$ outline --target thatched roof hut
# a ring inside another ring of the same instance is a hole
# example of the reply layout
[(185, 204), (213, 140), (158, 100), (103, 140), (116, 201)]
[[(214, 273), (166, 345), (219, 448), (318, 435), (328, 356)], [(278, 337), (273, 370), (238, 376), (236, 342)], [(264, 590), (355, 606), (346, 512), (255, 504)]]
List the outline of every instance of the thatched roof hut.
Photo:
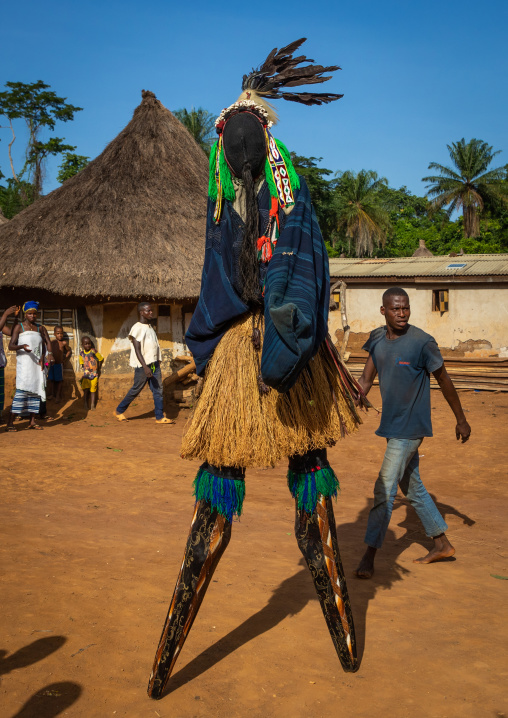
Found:
[(1, 225), (8, 222), (7, 218), (4, 215), (1, 208), (0, 209), (0, 225)]
[(425, 240), (420, 239), (419, 242), (419, 246), (415, 251), (412, 256), (415, 257), (428, 257), (433, 256), (433, 254), (426, 246)]
[(68, 297), (67, 304), (88, 303), (90, 299), (135, 300), (140, 297), (158, 300), (183, 300), (198, 297), (204, 255), (208, 168), (205, 154), (181, 123), (148, 91), (142, 91), (142, 100), (128, 125), (87, 167), (0, 227), (0, 253), (2, 257), (0, 288), (37, 289), (39, 298), (56, 294)]

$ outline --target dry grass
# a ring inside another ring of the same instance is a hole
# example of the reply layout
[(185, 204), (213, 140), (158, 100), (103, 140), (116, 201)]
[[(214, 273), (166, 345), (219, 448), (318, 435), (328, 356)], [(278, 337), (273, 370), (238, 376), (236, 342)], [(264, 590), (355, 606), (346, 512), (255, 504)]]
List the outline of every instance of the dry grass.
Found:
[[(310, 449), (326, 448), (342, 436), (337, 407), (346, 431), (350, 433), (356, 430), (356, 421), (343, 396), (336, 371), (322, 348), (300, 376), (295, 386), (285, 395), (273, 390), (263, 396), (258, 389), (256, 352), (251, 341), (252, 327), (251, 315), (247, 315), (236, 323), (225, 335), (216, 349), (208, 367), (203, 388), (182, 442), (182, 456), (187, 459), (195, 458), (219, 466), (252, 467), (273, 467), (281, 458), (302, 453)], [(333, 402), (332, 390), (336, 397), (337, 408)]]

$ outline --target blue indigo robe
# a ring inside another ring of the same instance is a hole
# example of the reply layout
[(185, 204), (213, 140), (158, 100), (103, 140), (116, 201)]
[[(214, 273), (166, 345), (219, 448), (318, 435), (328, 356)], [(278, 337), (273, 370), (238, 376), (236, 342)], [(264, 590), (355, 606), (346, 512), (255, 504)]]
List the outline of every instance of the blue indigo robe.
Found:
[[(301, 188), (295, 191), (295, 205), (288, 217), (280, 210), (280, 235), (272, 258), (267, 267), (264, 303), (265, 330), (261, 363), (261, 374), (265, 383), (281, 392), (286, 392), (293, 386), (302, 370), (317, 352), (328, 331), (327, 326), (329, 302), (329, 278), (328, 257), (306, 182), (300, 177)], [(186, 342), (195, 359), (197, 372), (201, 377), (219, 341), (232, 324), (250, 310), (241, 298), (241, 287), (239, 277), (239, 264), (243, 235), (243, 222), (228, 200), (224, 202), (221, 220), (217, 226), (213, 221), (214, 202), (208, 202), (205, 254), (200, 297), (186, 335)], [(266, 227), (271, 200), (266, 181), (257, 196), (261, 231)]]

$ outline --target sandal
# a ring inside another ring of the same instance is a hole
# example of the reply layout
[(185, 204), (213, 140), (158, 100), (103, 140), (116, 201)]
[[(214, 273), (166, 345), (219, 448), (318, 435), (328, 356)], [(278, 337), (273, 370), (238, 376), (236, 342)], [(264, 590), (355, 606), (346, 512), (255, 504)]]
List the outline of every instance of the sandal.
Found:
[(26, 430), (43, 430), (43, 427), (39, 425), (35, 424), (33, 425), (28, 425), (30, 426), (26, 427)]
[(175, 420), (168, 419), (167, 417), (163, 417), (163, 418), (159, 420), (155, 420), (155, 423), (160, 424), (174, 424), (176, 423)]
[(17, 432), (18, 430), (13, 426), (7, 426), (5, 431), (8, 432)]

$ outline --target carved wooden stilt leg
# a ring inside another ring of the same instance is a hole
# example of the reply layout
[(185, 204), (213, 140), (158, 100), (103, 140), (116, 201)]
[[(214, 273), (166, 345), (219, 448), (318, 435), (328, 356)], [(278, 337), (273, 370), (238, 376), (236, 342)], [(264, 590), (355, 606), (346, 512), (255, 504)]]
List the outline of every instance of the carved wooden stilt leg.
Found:
[(344, 671), (353, 672), (357, 670), (356, 645), (352, 613), (343, 569), (339, 553), (334, 515), (331, 499), (319, 494), (315, 512), (311, 514), (296, 507), (295, 533), (299, 547), (311, 572), (324, 616), (333, 642)]
[(154, 663), (148, 686), (148, 695), (154, 699), (160, 699), (198, 611), (216, 567), (229, 542), (231, 534), (231, 523), (223, 516), (211, 508), (207, 501), (201, 500), (196, 505), (184, 556), (174, 592), (155, 657)]

